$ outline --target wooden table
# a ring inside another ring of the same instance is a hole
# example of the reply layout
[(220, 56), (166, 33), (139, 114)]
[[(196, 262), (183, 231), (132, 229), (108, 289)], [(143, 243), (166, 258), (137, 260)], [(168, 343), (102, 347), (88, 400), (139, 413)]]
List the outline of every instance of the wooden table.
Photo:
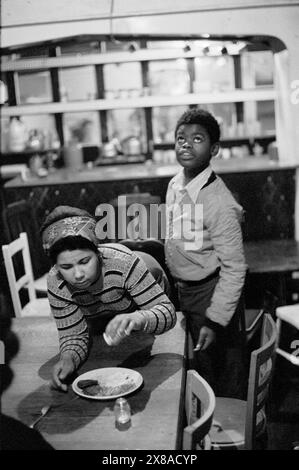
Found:
[(278, 283), (277, 292), (281, 305), (286, 305), (286, 300), (287, 276), (294, 271), (299, 271), (299, 242), (289, 239), (283, 240), (265, 240), (253, 242), (245, 242), (244, 244), (245, 254), (249, 270), (249, 274), (254, 274), (277, 275)]
[(2, 396), (2, 412), (16, 418), (28, 425), (39, 415), (42, 406), (51, 403), (56, 404), (65, 403), (65, 405), (53, 410), (39, 423), (38, 428), (45, 438), (58, 450), (77, 450), (120, 449), (124, 450), (171, 449), (179, 449), (181, 440), (185, 381), (185, 345), (186, 337), (181, 314), (179, 312), (176, 327), (159, 337), (138, 332), (126, 339), (118, 346), (112, 348), (106, 345), (102, 337), (95, 337), (93, 347), (89, 358), (81, 368), (79, 374), (99, 367), (127, 367), (138, 371), (142, 374), (144, 381), (143, 387), (128, 397), (132, 412), (132, 425), (127, 431), (120, 431), (115, 428), (113, 410), (114, 400), (102, 401), (80, 398), (74, 401), (70, 401), (75, 395), (70, 386), (67, 394), (50, 389), (48, 382), (50, 380), (52, 367), (58, 359), (58, 341), (55, 323), (52, 318), (23, 318), (14, 320), (13, 328), (20, 340), (20, 350), (11, 363), (15, 376), (11, 385)]
[(294, 240), (262, 240), (264, 241), (250, 242), (245, 242), (244, 246), (245, 250), (245, 253), (250, 272), (255, 273), (267, 273), (290, 272), (299, 270), (299, 243)]

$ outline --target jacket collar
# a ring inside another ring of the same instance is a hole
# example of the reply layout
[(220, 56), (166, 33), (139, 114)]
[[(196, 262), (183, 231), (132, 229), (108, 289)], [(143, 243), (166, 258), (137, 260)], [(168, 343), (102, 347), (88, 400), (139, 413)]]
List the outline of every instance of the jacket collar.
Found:
[(173, 189), (181, 193), (182, 196), (186, 191), (194, 203), (195, 203), (198, 197), (199, 191), (216, 179), (216, 176), (212, 169), (210, 165), (200, 173), (194, 178), (185, 186), (183, 186), (184, 176), (184, 172), (183, 168), (174, 178), (173, 183)]

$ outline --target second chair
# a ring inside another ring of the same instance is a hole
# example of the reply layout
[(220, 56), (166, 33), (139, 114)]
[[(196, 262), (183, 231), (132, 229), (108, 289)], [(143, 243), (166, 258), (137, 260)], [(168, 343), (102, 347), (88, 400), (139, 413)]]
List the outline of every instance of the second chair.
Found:
[[(15, 314), (16, 317), (33, 316), (46, 316), (50, 315), (50, 308), (48, 298), (37, 298), (34, 283), (31, 261), (28, 244), (27, 233), (21, 233), (19, 238), (18, 238), (9, 244), (2, 246), (2, 249), (7, 276), (11, 295)], [(19, 255), (21, 255), (23, 268), (23, 273), (18, 277), (15, 270), (14, 263), (14, 257)], [(21, 290), (26, 291), (24, 297), (26, 296), (27, 302), (22, 305), (20, 296)]]
[(213, 391), (209, 384), (194, 370), (190, 369), (187, 372), (185, 399), (185, 406), (187, 425), (183, 431), (183, 450), (210, 450), (211, 446), (210, 444), (209, 433), (212, 423), (213, 416), (215, 408), (215, 396)]
[(35, 288), (38, 295), (45, 297), (47, 293), (46, 277), (50, 267), (50, 262), (43, 250), (41, 240), (39, 234), (39, 227), (35, 210), (29, 202), (25, 200), (21, 200), (8, 204), (2, 212), (2, 216), (4, 228), (4, 237), (5, 243), (10, 243), (18, 238), (22, 232), (26, 232), (27, 236), (29, 249), (32, 265)]
[(257, 442), (259, 437), (265, 436), (266, 430), (266, 418), (265, 407), (269, 392), (269, 388), (273, 373), (277, 336), (275, 323), (270, 314), (264, 314), (263, 319), (261, 342), (261, 346), (252, 352), (251, 356), (247, 397), (247, 401), (232, 398), (216, 397), (216, 406), (213, 424), (210, 434), (213, 449), (222, 450), (253, 450), (257, 448)]

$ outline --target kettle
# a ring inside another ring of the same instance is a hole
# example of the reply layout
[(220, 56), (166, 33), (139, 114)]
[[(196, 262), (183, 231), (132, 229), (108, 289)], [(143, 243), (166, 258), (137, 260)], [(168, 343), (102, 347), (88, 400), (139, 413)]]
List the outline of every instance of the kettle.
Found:
[(123, 139), (122, 144), (123, 153), (128, 156), (131, 155), (140, 155), (142, 152), (140, 139), (138, 137), (134, 136), (130, 136)]
[(108, 158), (112, 157), (116, 157), (118, 153), (117, 150), (117, 149), (113, 141), (109, 141), (111, 142), (107, 142), (103, 143), (101, 150), (101, 156), (104, 157)]
[(44, 136), (42, 132), (40, 130), (36, 129), (32, 129), (29, 134), (29, 136), (26, 147), (30, 150), (32, 151), (36, 151), (43, 150), (44, 146)]

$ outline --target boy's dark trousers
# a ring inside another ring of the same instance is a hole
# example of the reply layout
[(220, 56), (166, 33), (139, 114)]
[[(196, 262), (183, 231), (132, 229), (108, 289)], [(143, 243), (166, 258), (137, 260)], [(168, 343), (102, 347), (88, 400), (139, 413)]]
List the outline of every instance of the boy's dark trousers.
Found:
[[(247, 388), (246, 371), (243, 352), (242, 341), (242, 335), (240, 334), (239, 321), (243, 301), (240, 301), (235, 313), (229, 325), (216, 332), (216, 341), (209, 346), (205, 351), (194, 352), (194, 362), (192, 365), (198, 372), (211, 386), (217, 396), (222, 396), (242, 399), (246, 399)], [(191, 334), (194, 346), (195, 347), (198, 340), (200, 328), (204, 325), (205, 313), (210, 304), (215, 287), (219, 279), (219, 274), (211, 276), (205, 280), (198, 282), (178, 282), (178, 291), (180, 307), (186, 319), (186, 325)]]

